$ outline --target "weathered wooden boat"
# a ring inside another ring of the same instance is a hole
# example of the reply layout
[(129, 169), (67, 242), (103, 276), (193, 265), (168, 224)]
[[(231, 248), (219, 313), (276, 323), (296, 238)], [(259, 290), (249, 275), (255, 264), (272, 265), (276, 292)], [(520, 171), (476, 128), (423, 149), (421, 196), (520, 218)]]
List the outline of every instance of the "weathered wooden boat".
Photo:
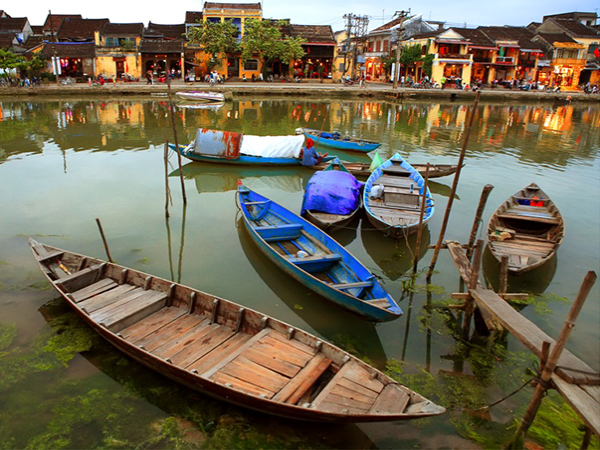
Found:
[(444, 409), (344, 351), (305, 332), (273, 318), (231, 302), (197, 290), (137, 271), (42, 244), (30, 239), (29, 243), (42, 271), (82, 320), (118, 349), (148, 367), (188, 387), (229, 402), (263, 412), (300, 420), (340, 422), (369, 422), (420, 418), (443, 413)]
[(377, 322), (390, 321), (399, 317), (403, 313), (394, 299), (388, 294), (374, 275), (340, 244), (320, 229), (296, 214), (242, 185), (238, 186), (237, 200), (248, 232), (261, 251), (280, 268), (301, 283), (328, 300), (368, 319)]
[(176, 95), (180, 98), (184, 100), (198, 102), (208, 103), (223, 102), (225, 101), (225, 97), (223, 93), (204, 91), (187, 91), (183, 92), (176, 92)]
[(500, 261), (504, 255), (508, 256), (508, 270), (512, 273), (517, 274), (527, 272), (543, 265), (554, 256), (564, 237), (565, 226), (564, 221), (558, 209), (546, 193), (535, 184), (531, 183), (504, 202), (492, 215), (487, 227), (488, 245), (494, 257)]
[[(351, 162), (343, 161), (342, 163), (349, 172), (358, 178), (367, 178), (371, 175), (370, 164), (368, 163)], [(457, 170), (458, 165), (446, 164), (430, 164), (428, 179), (442, 177), (454, 174)], [(424, 177), (426, 170), (426, 164), (412, 164), (410, 165)], [(328, 165), (328, 163), (322, 163), (314, 167), (318, 170), (324, 170)]]
[[(420, 173), (418, 172), (397, 153), (393, 157), (381, 164), (371, 175), (365, 184), (363, 192), (363, 205), (368, 218), (371, 224), (382, 231), (387, 235), (397, 238), (403, 237), (417, 231), (420, 219), (421, 204), (424, 186), (424, 180)], [(424, 226), (431, 218), (434, 212), (434, 203), (429, 189), (427, 189), (425, 209), (422, 222)]]
[(348, 225), (358, 216), (361, 206), (361, 192), (362, 186), (336, 157), (322, 172), (316, 172), (308, 181), (303, 198), (301, 214), (305, 219), (327, 232), (332, 232)]
[[(178, 152), (183, 156), (191, 160), (196, 161), (240, 165), (264, 165), (268, 166), (291, 165), (302, 166), (301, 152), (304, 145), (304, 137), (296, 135), (288, 136), (259, 136), (245, 135), (240, 133), (199, 128), (195, 138), (189, 145), (176, 147), (170, 144), (170, 148)], [(325, 157), (326, 162), (334, 157)]]
[(336, 132), (324, 132), (317, 130), (306, 128), (301, 128), (296, 131), (305, 135), (305, 137), (313, 139), (315, 145), (323, 146), (341, 150), (365, 152), (369, 152), (378, 148), (381, 144), (376, 142), (364, 140), (348, 136), (344, 136)]

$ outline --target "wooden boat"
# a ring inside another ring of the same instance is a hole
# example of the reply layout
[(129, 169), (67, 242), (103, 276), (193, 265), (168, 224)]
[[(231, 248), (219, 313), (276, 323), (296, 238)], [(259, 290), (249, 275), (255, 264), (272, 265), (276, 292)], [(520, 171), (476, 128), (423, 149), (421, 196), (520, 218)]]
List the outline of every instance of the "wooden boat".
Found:
[[(430, 164), (428, 179), (437, 178), (454, 174), (457, 170), (458, 165), (446, 164)], [(343, 161), (342, 163), (349, 172), (358, 178), (367, 178), (371, 175), (370, 164), (368, 163), (349, 162)], [(423, 176), (425, 176), (426, 168), (426, 164), (412, 164), (410, 165)], [(318, 170), (324, 170), (329, 164), (323, 162), (314, 167)]]
[(533, 182), (504, 202), (494, 213), (491, 217), (487, 227), (488, 245), (495, 258), (501, 261), (502, 256), (508, 256), (508, 270), (515, 274), (526, 272), (541, 266), (551, 259), (556, 252), (563, 239), (565, 227), (563, 219), (557, 208), (547, 194)]
[[(304, 145), (304, 137), (295, 135), (289, 136), (255, 136), (232, 132), (199, 128), (195, 138), (189, 145), (177, 148), (169, 143), (170, 148), (178, 152), (183, 156), (194, 161), (208, 162), (224, 164), (273, 166), (292, 165), (298, 166), (302, 165), (301, 151)], [(327, 161), (333, 159), (333, 155), (323, 159)]]
[(242, 185), (238, 185), (237, 199), (247, 230), (261, 251), (280, 268), (301, 283), (328, 300), (368, 319), (377, 322), (389, 321), (398, 318), (402, 313), (396, 302), (384, 289), (374, 275), (340, 244), (324, 232), (301, 217)]
[(350, 151), (369, 152), (378, 148), (381, 144), (376, 142), (364, 140), (347, 136), (343, 136), (336, 132), (331, 133), (307, 128), (301, 128), (296, 131), (303, 133), (305, 137), (313, 139), (315, 145), (323, 146), (343, 150)]
[[(359, 214), (361, 206), (361, 199), (360, 195), (361, 185), (336, 157), (322, 172), (316, 172), (308, 181), (303, 199), (302, 215), (305, 219), (327, 232), (331, 232), (347, 226)], [(331, 194), (335, 188), (335, 199)], [(335, 187), (327, 191), (327, 186)], [(345, 173), (345, 176), (340, 176), (340, 172)], [(348, 212), (343, 214), (340, 212)]]
[(187, 91), (185, 92), (176, 92), (176, 95), (181, 99), (190, 101), (207, 103), (220, 102), (225, 102), (225, 97), (223, 93), (204, 91)]
[(420, 418), (443, 413), (444, 409), (402, 385), (348, 353), (309, 334), (273, 318), (215, 296), (131, 269), (42, 244), (30, 239), (29, 243), (42, 271), (75, 311), (88, 325), (125, 354), (154, 370), (188, 387), (229, 402), (260, 411), (290, 418), (314, 421), (347, 422), (369, 422)]
[[(420, 218), (421, 202), (424, 185), (424, 178), (397, 153), (393, 157), (381, 164), (371, 175), (366, 182), (363, 192), (363, 205), (370, 223), (387, 235), (397, 238), (405, 236), (417, 231)], [(429, 189), (427, 189), (425, 209), (423, 219), (423, 226), (430, 220), (434, 212), (434, 203)]]

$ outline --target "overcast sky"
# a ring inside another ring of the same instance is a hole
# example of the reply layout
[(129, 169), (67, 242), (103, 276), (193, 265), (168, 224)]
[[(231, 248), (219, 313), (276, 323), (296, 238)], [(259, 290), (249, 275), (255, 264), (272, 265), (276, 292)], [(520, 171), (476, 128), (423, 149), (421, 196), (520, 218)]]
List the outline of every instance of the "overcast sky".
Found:
[[(263, 5), (263, 17), (278, 19), (289, 18), (294, 24), (331, 25), (334, 32), (344, 28), (344, 14), (351, 14), (370, 17), (370, 30), (392, 20), (395, 11), (402, 9), (411, 10), (411, 14), (422, 15), (425, 20), (444, 21), (453, 26), (506, 25), (525, 26), (534, 21), (540, 22), (544, 15), (576, 11), (600, 13), (598, 8), (600, 4), (599, 0), (576, 0), (569, 2), (562, 0), (504, 0), (497, 2), (474, 0), (451, 1), (447, 0), (432, 0), (406, 3), (389, 0), (367, 1), (345, 0), (264, 0)], [(157, 1), (125, 0), (110, 0), (79, 2), (68, 0), (30, 0), (14, 3), (4, 2), (0, 7), (12, 17), (28, 17), (31, 25), (43, 25), (49, 10), (56, 14), (80, 14), (85, 18), (107, 18), (114, 23), (143, 22), (146, 26), (149, 21), (161, 24), (176, 24), (185, 22), (185, 11), (202, 11), (203, 1), (182, 0), (174, 3)], [(253, 0), (246, 0), (247, 4)]]

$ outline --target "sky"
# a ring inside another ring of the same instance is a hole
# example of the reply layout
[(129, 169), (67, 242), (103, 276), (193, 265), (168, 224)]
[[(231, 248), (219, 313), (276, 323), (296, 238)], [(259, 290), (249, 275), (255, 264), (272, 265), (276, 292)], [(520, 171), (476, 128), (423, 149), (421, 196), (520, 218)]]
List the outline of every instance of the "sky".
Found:
[[(447, 22), (449, 26), (500, 26), (504, 25), (525, 26), (532, 22), (541, 22), (542, 16), (575, 11), (600, 13), (598, 0), (576, 0), (569, 2), (562, 0), (503, 0), (499, 3), (479, 0), (462, 0), (458, 1), (432, 0), (407, 3), (389, 0), (379, 0), (370, 2), (351, 0), (266, 0), (262, 2), (264, 18), (289, 19), (295, 24), (316, 25), (331, 25), (334, 32), (343, 29), (345, 23), (344, 14), (354, 14), (360, 16), (369, 16), (369, 29), (373, 29), (392, 20), (395, 12), (402, 9), (406, 10), (410, 9), (411, 15), (422, 15), (423, 19)], [(70, 0), (30, 0), (14, 3), (0, 3), (0, 9), (4, 9), (11, 17), (28, 17), (30, 25), (43, 25), (49, 10), (56, 14), (80, 14), (85, 18), (107, 18), (114, 23), (143, 22), (146, 26), (150, 21), (160, 24), (184, 24), (186, 11), (202, 11), (203, 2), (199, 0), (184, 0), (173, 3), (168, 2), (131, 0), (108, 0), (84, 2), (74, 2)], [(240, 0), (239, 3), (253, 3), (253, 0)], [(223, 3), (236, 3), (228, 0), (222, 0)]]

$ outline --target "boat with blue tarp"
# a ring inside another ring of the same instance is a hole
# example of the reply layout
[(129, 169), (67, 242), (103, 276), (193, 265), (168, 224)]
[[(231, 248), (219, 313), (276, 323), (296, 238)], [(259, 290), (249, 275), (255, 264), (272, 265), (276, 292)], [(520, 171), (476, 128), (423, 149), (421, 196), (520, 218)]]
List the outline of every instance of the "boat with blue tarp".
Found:
[(323, 146), (341, 150), (364, 152), (369, 152), (378, 148), (381, 144), (377, 142), (370, 141), (343, 135), (338, 132), (328, 132), (305, 128), (299, 128), (296, 132), (299, 134), (303, 134), (307, 138), (312, 138), (316, 146)]
[(377, 322), (391, 321), (403, 314), (397, 303), (368, 269), (340, 244), (320, 229), (301, 217), (273, 201), (240, 184), (238, 188), (237, 197), (238, 206), (242, 212), (243, 221), (252, 239), (263, 253), (273, 261), (278, 267), (301, 283), (328, 300), (368, 319)]
[(361, 190), (364, 183), (359, 182), (336, 157), (324, 170), (315, 172), (308, 182), (304, 194), (301, 215), (309, 221), (327, 232), (331, 232), (344, 227), (352, 222), (359, 214), (361, 205)]
[[(421, 204), (424, 186), (424, 180), (420, 173), (416, 170), (397, 153), (379, 166), (366, 181), (363, 193), (363, 205), (368, 218), (371, 224), (382, 231), (387, 235), (397, 238), (403, 237), (417, 231), (420, 220)], [(430, 192), (428, 188), (426, 192), (425, 206), (422, 224), (424, 225), (432, 218), (434, 211), (434, 202)]]
[[(170, 148), (177, 151), (183, 156), (194, 161), (244, 165), (302, 165), (302, 152), (304, 145), (304, 137), (296, 135), (276, 136), (257, 136), (228, 131), (199, 128), (196, 134), (196, 138), (186, 146), (176, 147), (170, 144)], [(334, 157), (325, 157), (326, 162)]]

